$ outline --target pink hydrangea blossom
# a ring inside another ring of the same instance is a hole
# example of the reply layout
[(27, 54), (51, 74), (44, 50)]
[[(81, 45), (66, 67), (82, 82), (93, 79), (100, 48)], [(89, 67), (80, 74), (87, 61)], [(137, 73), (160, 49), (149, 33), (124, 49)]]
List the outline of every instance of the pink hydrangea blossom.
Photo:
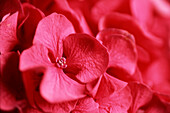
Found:
[(170, 4), (169, 0), (0, 0), (0, 57), (1, 61), (0, 88), (0, 112), (5, 113), (170, 113), (170, 52)]

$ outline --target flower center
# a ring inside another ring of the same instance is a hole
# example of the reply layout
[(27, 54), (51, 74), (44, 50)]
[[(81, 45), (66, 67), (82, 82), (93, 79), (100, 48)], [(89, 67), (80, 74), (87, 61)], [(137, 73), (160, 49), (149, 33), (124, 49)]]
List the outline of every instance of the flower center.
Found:
[(55, 63), (58, 68), (62, 68), (62, 69), (67, 67), (66, 60), (67, 59), (63, 57), (59, 58), (57, 56), (56, 61), (56, 63)]

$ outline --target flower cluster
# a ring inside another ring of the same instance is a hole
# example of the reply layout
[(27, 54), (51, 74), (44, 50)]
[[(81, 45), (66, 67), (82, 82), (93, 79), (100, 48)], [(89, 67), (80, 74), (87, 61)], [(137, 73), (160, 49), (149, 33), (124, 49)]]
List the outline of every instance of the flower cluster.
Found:
[(5, 113), (170, 113), (170, 2), (167, 0), (0, 0), (0, 53), (1, 63), (0, 86), (0, 112)]

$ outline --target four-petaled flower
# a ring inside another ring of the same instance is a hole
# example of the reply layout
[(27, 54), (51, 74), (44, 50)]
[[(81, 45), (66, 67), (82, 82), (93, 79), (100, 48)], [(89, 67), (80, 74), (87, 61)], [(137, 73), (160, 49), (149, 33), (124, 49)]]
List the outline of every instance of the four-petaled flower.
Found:
[[(37, 28), (32, 47), (26, 50), (21, 54), (20, 63), (20, 69), (23, 73), (24, 81), (27, 93), (29, 93), (27, 98), (33, 98), (33, 94), (31, 97), (29, 94), (36, 89), (35, 87), (39, 86), (41, 96), (51, 103), (68, 101), (77, 99), (86, 96), (86, 90), (85, 85), (101, 76), (106, 70), (108, 63), (108, 59), (109, 55), (105, 47), (96, 39), (86, 34), (74, 34), (74, 29), (72, 25), (64, 16), (59, 14), (53, 13), (40, 21)], [(39, 80), (40, 84), (36, 86), (31, 86), (31, 82), (35, 81), (35, 76), (37, 75), (32, 76), (26, 73), (30, 71), (39, 68), (45, 68), (44, 74), (41, 81)]]

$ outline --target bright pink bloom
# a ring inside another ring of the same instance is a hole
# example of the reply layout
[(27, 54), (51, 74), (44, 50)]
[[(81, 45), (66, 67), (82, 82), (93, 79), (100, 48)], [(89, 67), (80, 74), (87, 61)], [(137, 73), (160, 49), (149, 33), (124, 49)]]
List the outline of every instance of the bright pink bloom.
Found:
[(108, 54), (106, 48), (101, 45), (96, 39), (88, 35), (82, 34), (70, 34), (75, 32), (72, 25), (64, 16), (59, 14), (54, 13), (41, 20), (37, 28), (33, 43), (34, 45), (30, 48), (26, 50), (21, 54), (20, 65), (20, 70), (27, 75), (23, 75), (28, 97), (33, 102), (34, 101), (32, 93), (35, 92), (35, 88), (37, 87), (33, 82), (33, 78), (28, 74), (29, 70), (39, 69), (41, 68), (45, 68), (43, 77), (41, 82), (40, 80), (40, 95), (48, 101), (53, 103), (56, 102), (61, 102), (65, 101), (74, 100), (85, 96), (85, 87), (84, 83), (90, 82), (96, 79), (102, 75), (105, 71), (107, 67), (108, 63)]

